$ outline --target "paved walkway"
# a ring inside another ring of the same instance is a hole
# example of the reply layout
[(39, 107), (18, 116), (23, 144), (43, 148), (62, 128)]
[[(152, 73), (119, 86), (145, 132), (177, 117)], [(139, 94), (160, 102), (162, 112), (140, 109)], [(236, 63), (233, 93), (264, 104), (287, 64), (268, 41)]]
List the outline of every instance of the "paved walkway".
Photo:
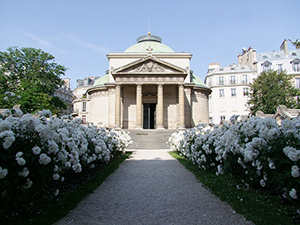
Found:
[(85, 199), (68, 215), (56, 225), (76, 224), (80, 225), (95, 224), (122, 224), (127, 225), (132, 224), (136, 225), (147, 224), (183, 224), (187, 225), (194, 224), (212, 224), (233, 225), (252, 224), (234, 211), (231, 207), (218, 199), (207, 190), (203, 188), (191, 172), (187, 171), (179, 162), (168, 154), (166, 150), (140, 150), (133, 153), (130, 159), (123, 162), (118, 170), (108, 177), (106, 181), (92, 194)]

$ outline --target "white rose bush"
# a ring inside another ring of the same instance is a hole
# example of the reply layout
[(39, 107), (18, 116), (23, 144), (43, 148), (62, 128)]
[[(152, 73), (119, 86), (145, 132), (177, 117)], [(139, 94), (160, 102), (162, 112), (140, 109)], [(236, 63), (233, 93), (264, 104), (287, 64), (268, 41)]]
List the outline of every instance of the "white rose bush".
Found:
[(53, 117), (50, 111), (46, 110), (39, 112), (39, 117), (29, 114), (23, 115), (19, 109), (5, 110), (4, 116), (0, 117), (0, 184), (1, 202), (8, 204), (13, 208), (38, 198), (46, 198), (59, 195), (59, 190), (64, 184), (65, 175), (76, 179), (77, 174), (88, 168), (94, 168), (96, 163), (101, 163), (108, 164), (118, 151), (123, 151), (132, 142), (129, 134), (123, 131), (116, 131), (98, 127), (93, 125), (83, 126), (80, 119), (73, 119), (68, 116), (57, 118)]
[(198, 164), (200, 168), (212, 171), (218, 175), (225, 173), (230, 173), (246, 188), (252, 188), (261, 189), (268, 193), (278, 195), (289, 201), (299, 204), (300, 194), (300, 118), (284, 119), (279, 127), (275, 119), (254, 117), (237, 122), (238, 116), (231, 116), (230, 123), (210, 128), (205, 128), (205, 124), (201, 124), (194, 128), (172, 134), (167, 143), (171, 150), (177, 151), (182, 155), (193, 161), (193, 163)]

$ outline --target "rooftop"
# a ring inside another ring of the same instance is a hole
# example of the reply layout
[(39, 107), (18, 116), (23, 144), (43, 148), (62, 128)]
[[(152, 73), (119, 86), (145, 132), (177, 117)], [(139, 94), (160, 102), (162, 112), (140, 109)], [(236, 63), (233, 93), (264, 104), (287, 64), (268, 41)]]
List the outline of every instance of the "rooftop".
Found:
[(137, 38), (137, 43), (131, 46), (124, 51), (127, 53), (146, 53), (150, 52), (159, 53), (170, 53), (174, 52), (170, 47), (164, 44), (162, 44), (162, 40), (160, 37), (153, 35), (152, 36), (150, 32), (146, 35), (144, 35)]

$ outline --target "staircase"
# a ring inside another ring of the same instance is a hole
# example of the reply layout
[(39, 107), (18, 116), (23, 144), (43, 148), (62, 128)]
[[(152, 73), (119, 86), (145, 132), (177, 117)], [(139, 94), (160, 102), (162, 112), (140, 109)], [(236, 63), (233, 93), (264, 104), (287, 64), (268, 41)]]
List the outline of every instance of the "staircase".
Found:
[(129, 146), (127, 150), (132, 149), (169, 149), (169, 148), (166, 144), (169, 138), (172, 134), (173, 133), (179, 131), (177, 130), (162, 130), (143, 129), (139, 130), (128, 130), (132, 139), (133, 143)]

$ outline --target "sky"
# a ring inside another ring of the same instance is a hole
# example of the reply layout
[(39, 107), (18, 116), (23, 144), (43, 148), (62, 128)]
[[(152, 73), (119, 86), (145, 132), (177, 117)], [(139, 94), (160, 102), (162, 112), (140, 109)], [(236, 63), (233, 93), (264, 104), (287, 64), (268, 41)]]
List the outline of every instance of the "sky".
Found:
[[(242, 52), (242, 48), (251, 46), (258, 52), (266, 52), (279, 51), (280, 46), (284, 39), (290, 39), (294, 41), (300, 37), (299, 23), (300, 19), (300, 0), (204, 0), (147, 0), (28, 0), (0, 0), (0, 51), (5, 51), (12, 46), (38, 48), (55, 56), (55, 62), (68, 68), (63, 78), (71, 78), (71, 89), (76, 88), (76, 80), (91, 76), (103, 76), (109, 68), (107, 56), (111, 52), (124, 52), (127, 48), (136, 43), (137, 37), (150, 33), (162, 37), (162, 42), (170, 47), (176, 52), (187, 52), (193, 55), (190, 66), (196, 75), (204, 81), (209, 63), (218, 62), (221, 66), (228, 66), (233, 63), (237, 63), (237, 56)], [(289, 49), (295, 49), (290, 42)]]

